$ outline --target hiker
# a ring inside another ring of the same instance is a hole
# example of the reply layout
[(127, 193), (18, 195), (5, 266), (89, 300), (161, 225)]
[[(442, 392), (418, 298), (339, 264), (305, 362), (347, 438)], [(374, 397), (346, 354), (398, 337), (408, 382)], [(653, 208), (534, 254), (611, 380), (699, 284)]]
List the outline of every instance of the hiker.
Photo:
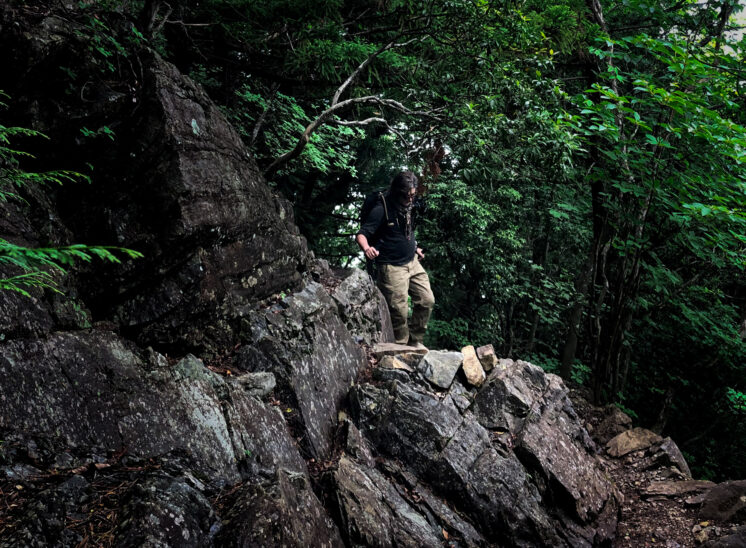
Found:
[[(427, 274), (419, 262), (425, 257), (415, 238), (414, 210), (418, 184), (416, 175), (409, 171), (402, 171), (394, 177), (387, 192), (381, 193), (368, 213), (364, 211), (361, 220), (361, 227), (356, 236), (356, 241), (368, 260), (374, 261), (377, 268), (377, 284), (388, 304), (396, 342), (422, 348), (425, 331), (434, 303), (434, 299)], [(413, 313), (408, 323), (408, 295), (412, 297)]]

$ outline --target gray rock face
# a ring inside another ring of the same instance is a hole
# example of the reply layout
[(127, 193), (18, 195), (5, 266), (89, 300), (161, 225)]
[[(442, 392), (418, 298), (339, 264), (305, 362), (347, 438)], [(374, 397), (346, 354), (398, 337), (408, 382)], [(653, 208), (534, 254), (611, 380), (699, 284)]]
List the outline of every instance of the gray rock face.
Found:
[(459, 510), (474, 520), (488, 538), (520, 546), (528, 546), (533, 544), (562, 545), (545, 511), (540, 505), (540, 494), (527, 478), (524, 469), (514, 455), (502, 455), (492, 446), (489, 433), (471, 417), (463, 418), (449, 397), (442, 401), (421, 389), (394, 382), (383, 389), (365, 385), (353, 390), (352, 404), (359, 422), (378, 449), (388, 456), (405, 462), (418, 478), (442, 495), (459, 502)]
[(250, 372), (235, 378), (235, 382), (241, 385), (250, 395), (258, 397), (263, 397), (272, 391), (276, 385), (274, 374), (267, 372)]
[(738, 480), (734, 481), (728, 481), (715, 485), (706, 495), (700, 513), (700, 518), (715, 520), (720, 523), (735, 523), (742, 524), (746, 519), (746, 480)]
[(162, 362), (148, 362), (127, 344), (111, 333), (94, 331), (89, 333), (57, 333), (39, 341), (12, 341), (0, 346), (0, 384), (3, 396), (0, 400), (0, 428), (24, 432), (42, 432), (62, 439), (71, 447), (97, 446), (112, 450), (126, 447), (131, 454), (144, 457), (156, 456), (179, 450), (185, 452), (193, 466), (216, 484), (233, 483), (241, 479), (238, 463), (247, 463), (247, 451), (266, 466), (280, 466), (300, 472), (305, 470), (305, 465), (287, 434), (282, 416), (207, 369), (197, 358), (189, 357), (172, 366)]
[(443, 389), (449, 388), (455, 376), (462, 364), (464, 357), (461, 352), (429, 351), (418, 365), (418, 370), (426, 380)]
[(559, 379), (529, 364), (505, 362), (493, 371), (484, 387), (476, 394), (473, 405), (456, 405), (454, 398), (469, 400), (463, 388), (440, 399), (427, 389), (392, 381), (379, 387), (364, 385), (355, 388), (351, 395), (353, 413), (363, 431), (383, 454), (403, 462), (420, 480), (459, 505), (459, 510), (472, 518), (485, 536), (491, 540), (514, 545), (591, 546), (613, 538), (618, 507), (617, 493), (602, 473), (594, 456), (595, 446), (581, 425), (567, 397), (567, 390)]
[[(474, 411), (480, 423), (486, 428), (493, 430), (501, 430), (518, 433), (531, 412), (534, 405), (538, 400), (535, 395), (541, 394), (548, 385), (548, 378), (541, 369), (521, 361), (515, 362), (503, 359), (494, 368), (484, 386), (475, 397), (474, 404)], [(538, 407), (533, 411), (538, 411)]]
[(337, 495), (341, 512), (343, 526), (352, 544), (367, 546), (405, 546), (415, 548), (423, 546), (438, 546), (443, 544), (443, 537), (418, 513), (396, 491), (376, 469), (364, 467), (343, 454), (334, 476)]
[(337, 314), (337, 307), (320, 284), (312, 282), (301, 291), (288, 297), (280, 304), (252, 316), (251, 335), (254, 345), (263, 352), (278, 382), (279, 388), (286, 391), (292, 401), (286, 403), (298, 406), (311, 450), (316, 458), (325, 459), (330, 456), (333, 434), (337, 424), (337, 413), (352, 383), (367, 362), (361, 347), (357, 345)]
[(243, 484), (234, 496), (234, 502), (227, 511), (223, 521), (223, 526), (216, 539), (216, 545), (220, 546), (249, 548), (259, 546), (312, 546), (322, 548), (340, 548), (344, 546), (338, 531), (334, 523), (325, 511), (314, 494), (307, 476), (282, 470), (269, 477), (258, 476)]
[(175, 546), (199, 548), (211, 544), (216, 532), (220, 529), (220, 522), (209, 501), (199, 490), (190, 485), (182, 478), (173, 478), (165, 474), (159, 474), (137, 483), (130, 491), (127, 499), (124, 503), (121, 525), (116, 531), (115, 546)]
[(595, 457), (596, 447), (578, 418), (568, 397), (568, 391), (558, 376), (544, 373), (540, 368), (522, 361), (500, 360), (481, 391), (474, 398), (474, 413), (485, 428), (509, 432), (515, 440), (515, 452), (530, 473), (539, 479), (537, 485), (543, 496), (565, 501), (564, 509), (573, 523), (570, 535), (577, 535), (572, 540), (572, 544), (593, 544), (600, 538), (612, 538), (616, 525), (617, 495), (610, 483), (606, 480)]
[[(79, 277), (77, 290), (83, 305), (91, 308), (97, 317), (116, 321), (143, 346), (179, 348), (211, 354), (236, 342), (239, 320), (262, 298), (300, 286), (301, 274), (309, 261), (306, 244), (292, 220), (292, 207), (269, 189), (235, 130), (201, 88), (151, 51), (134, 51), (139, 67), (131, 82), (120, 82), (128, 93), (115, 93), (96, 75), (85, 84), (91, 95), (64, 94), (64, 88), (78, 83), (59, 82), (60, 89), (38, 89), (49, 62), (66, 66), (84, 81), (88, 73), (99, 74), (88, 52), (87, 27), (52, 16), (11, 24), (16, 14), (3, 11), (0, 16), (12, 17), (10, 23), (0, 20), (3, 30), (0, 47), (9, 53), (3, 89), (15, 99), (13, 110), (19, 118), (25, 110), (33, 113), (34, 120), (17, 119), (17, 123), (45, 131), (55, 144), (44, 159), (52, 165), (69, 165), (69, 158), (75, 158), (78, 166), (94, 165), (92, 185), (63, 185), (54, 203), (44, 196), (31, 200), (39, 218), (55, 219), (46, 226), (22, 221), (27, 211), (15, 211), (12, 222), (0, 223), (0, 234), (16, 241), (49, 241), (48, 232), (61, 244), (81, 241), (130, 247), (142, 251), (146, 257), (133, 263), (91, 271)], [(68, 329), (47, 303), (36, 307), (24, 307), (26, 320), (13, 331), (38, 333), (49, 329), (50, 320), (58, 321), (57, 328)], [(116, 142), (93, 144), (69, 137), (69, 119), (76, 120), (77, 127), (116, 126)], [(130, 24), (121, 19), (109, 21), (112, 33), (131, 34)], [(19, 305), (15, 299), (0, 298), (0, 310), (12, 311)]]
[(471, 525), (431, 493), (428, 488), (418, 482), (415, 478), (393, 463), (385, 462), (382, 470), (376, 469), (366, 442), (354, 425), (348, 423), (345, 452), (341, 457), (333, 476), (338, 509), (342, 524), (343, 532), (348, 545), (379, 546), (448, 546), (461, 541), (470, 546), (484, 546), (486, 542)]
[(345, 272), (345, 277), (332, 293), (332, 297), (337, 304), (340, 315), (346, 326), (352, 335), (361, 339), (370, 345), (380, 342), (394, 342), (393, 330), (387, 305), (384, 298), (367, 273), (359, 268)]

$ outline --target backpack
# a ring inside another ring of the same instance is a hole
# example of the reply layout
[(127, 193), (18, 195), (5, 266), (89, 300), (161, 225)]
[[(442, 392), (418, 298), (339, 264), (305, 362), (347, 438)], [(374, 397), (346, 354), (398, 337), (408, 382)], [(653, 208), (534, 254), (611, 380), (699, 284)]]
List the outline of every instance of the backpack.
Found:
[[(360, 225), (364, 224), (373, 208), (377, 205), (380, 200), (383, 203), (385, 218), (388, 225), (394, 224), (390, 219), (385, 197), (385, 189), (382, 189), (371, 192), (366, 196), (360, 211)], [(377, 273), (375, 265), (375, 261), (371, 260), (366, 257), (366, 270), (374, 281), (377, 279)], [(372, 246), (378, 243), (376, 238), (372, 236), (368, 243)]]
[(385, 189), (377, 190), (370, 193), (366, 196), (360, 211), (360, 218), (359, 220), (361, 225), (365, 223), (369, 214), (379, 201), (383, 202), (385, 216), (387, 223), (390, 223), (385, 197)]

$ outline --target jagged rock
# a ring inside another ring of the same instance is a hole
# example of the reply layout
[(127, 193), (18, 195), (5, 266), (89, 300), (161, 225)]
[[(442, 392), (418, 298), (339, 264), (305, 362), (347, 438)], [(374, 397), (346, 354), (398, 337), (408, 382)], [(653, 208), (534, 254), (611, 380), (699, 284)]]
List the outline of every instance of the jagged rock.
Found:
[(474, 386), (478, 387), (482, 385), (486, 377), (485, 372), (478, 358), (475, 350), (473, 346), (469, 345), (461, 349), (461, 353), (463, 354), (463, 360), (462, 367), (468, 383)]
[[(55, 239), (61, 244), (81, 241), (131, 247), (143, 252), (145, 258), (119, 266), (102, 267), (81, 273), (77, 285), (79, 300), (99, 318), (115, 319), (143, 346), (167, 347), (210, 353), (236, 343), (240, 320), (258, 300), (299, 287), (308, 259), (306, 244), (292, 221), (292, 207), (268, 188), (239, 135), (204, 91), (170, 64), (145, 47), (131, 54), (137, 58), (138, 71), (122, 71), (117, 94), (97, 76), (99, 69), (88, 52), (90, 28), (74, 22), (74, 17), (62, 19), (51, 16), (25, 19), (23, 24), (4, 24), (0, 46), (6, 53), (1, 88), (13, 98), (12, 110), (18, 124), (44, 130), (55, 144), (44, 153), (49, 165), (68, 165), (72, 157), (80, 167), (90, 162), (95, 174), (90, 185), (65, 185), (58, 191), (55, 204), (46, 198), (32, 201), (41, 218), (53, 219)], [(76, 127), (116, 126), (116, 142), (90, 142), (70, 137), (69, 120), (76, 119)], [(130, 45), (131, 23), (112, 14), (105, 22), (113, 40)], [(38, 226), (27, 232), (21, 223), (1, 227), (0, 235), (28, 241), (46, 240)], [(31, 308), (25, 331), (47, 330), (48, 314)], [(49, 64), (66, 67), (75, 77), (55, 79), (53, 85), (39, 87), (37, 82), (48, 80)], [(69, 327), (71, 315), (51, 304), (42, 307), (58, 316), (57, 329)], [(86, 94), (64, 93), (84, 83)], [(4, 10), (0, 17), (18, 15)], [(13, 302), (2, 308), (12, 311)]]
[[(389, 475), (384, 475), (373, 467), (374, 462), (363, 438), (353, 424), (347, 423), (347, 448), (352, 447), (359, 457), (353, 457), (343, 454), (334, 473), (337, 501), (345, 535), (349, 545), (380, 546), (447, 546), (460, 539), (464, 539), (472, 547), (484, 544), (484, 539), (466, 522), (444, 504), (439, 502), (427, 489), (392, 463), (387, 463), (386, 469), (395, 474), (400, 480), (406, 477), (404, 486)], [(449, 543), (443, 533), (446, 527), (453, 533)]]
[(746, 519), (746, 480), (737, 480), (733, 481), (727, 481), (713, 486), (706, 495), (700, 511), (700, 519), (715, 520), (720, 523), (743, 523)]
[(657, 434), (649, 430), (638, 427), (631, 430), (628, 430), (616, 436), (607, 443), (606, 448), (609, 455), (613, 457), (620, 457), (632, 452), (646, 449), (650, 446), (661, 442), (662, 438)]
[(646, 497), (660, 496), (665, 497), (677, 497), (688, 494), (710, 490), (715, 484), (713, 482), (701, 480), (693, 480), (675, 481), (665, 480), (651, 483), (642, 494)]
[(258, 397), (263, 397), (272, 391), (276, 387), (276, 382), (274, 374), (270, 372), (254, 372), (252, 373), (248, 373), (235, 377), (235, 382), (242, 386), (250, 395)]
[[(542, 491), (553, 500), (564, 500), (565, 490), (550, 494), (551, 487), (544, 485), (539, 489), (533, 482), (539, 480), (532, 471), (531, 479), (515, 454), (493, 444), (489, 432), (477, 422), (476, 418), (469, 410), (462, 416), (450, 396), (440, 399), (422, 388), (394, 382), (382, 387), (363, 385), (352, 388), (351, 402), (355, 418), (381, 453), (405, 462), (419, 479), (459, 504), (459, 510), (472, 518), (486, 537), (516, 546), (543, 545), (588, 545), (609, 538), (615, 522), (616, 506), (611, 486), (607, 483), (605, 498), (599, 493), (587, 503), (581, 503), (562, 518), (564, 525), (560, 526), (541, 505)], [(602, 523), (594, 529), (594, 521), (600, 514)], [(595, 486), (583, 486), (583, 492), (595, 490)], [(565, 479), (559, 472), (553, 471), (558, 478)], [(532, 444), (526, 441), (526, 453)], [(574, 469), (584, 471), (582, 464)], [(542, 462), (542, 455), (534, 459)]]
[(130, 490), (129, 495), (123, 504), (120, 524), (116, 531), (114, 544), (118, 546), (174, 546), (199, 548), (210, 545), (220, 526), (220, 522), (209, 501), (200, 491), (192, 486), (183, 478), (176, 478), (160, 473), (144, 481), (139, 482)]
[(357, 461), (370, 469), (376, 465), (372, 454), (367, 442), (355, 425), (350, 420), (345, 420), (345, 452)]
[(395, 340), (387, 304), (380, 292), (366, 272), (360, 269), (351, 269), (344, 272), (345, 277), (332, 293), (332, 297), (337, 303), (340, 315), (351, 334), (361, 338), (369, 345), (379, 342), (391, 342)]
[(288, 396), (287, 404), (298, 408), (310, 449), (316, 459), (325, 460), (330, 457), (334, 432), (337, 426), (337, 415), (351, 385), (361, 369), (367, 366), (367, 360), (361, 347), (354, 342), (352, 337), (338, 316), (336, 305), (319, 283), (311, 282), (303, 290), (288, 296), (279, 304), (250, 316), (251, 343), (263, 352), (277, 381), (279, 390)]
[(417, 348), (407, 345), (389, 342), (382, 342), (374, 345), (372, 351), (375, 356), (379, 360), (388, 355), (395, 356), (399, 356), (408, 354), (412, 354), (421, 356), (428, 353), (428, 350), (423, 348)]
[(521, 361), (501, 360), (497, 367), (491, 372), (486, 384), (475, 396), (473, 410), (479, 422), (487, 428), (497, 431), (509, 431), (515, 439), (515, 452), (531, 474), (541, 478), (540, 491), (551, 490), (554, 497), (573, 504), (564, 508), (571, 513), (573, 519), (585, 523), (597, 522), (590, 528), (577, 527), (575, 533), (581, 538), (575, 542), (592, 542), (595, 535), (606, 538), (612, 538), (616, 525), (617, 494), (602, 473), (594, 456), (595, 446), (583, 427), (570, 402), (567, 389), (558, 376), (544, 373), (540, 368)]
[(449, 534), (450, 545), (458, 545), (462, 542), (467, 546), (488, 546), (487, 541), (472, 525), (434, 494), (412, 474), (393, 461), (384, 461), (382, 465), (387, 477), (396, 479), (397, 489), (401, 494), (414, 493), (417, 500), (417, 509), (428, 518), (428, 522), (438, 522), (443, 530), (447, 530)]
[(654, 454), (652, 455), (651, 459), (656, 465), (667, 466), (674, 466), (688, 479), (692, 478), (691, 472), (683, 455), (676, 444), (670, 437), (666, 437), (655, 450)]
[(544, 372), (539, 368), (521, 361), (516, 362), (506, 359), (501, 359), (498, 364), (491, 372), (485, 384), (477, 394), (474, 400), (474, 411), (480, 423), (485, 427), (492, 430), (505, 430), (515, 433), (520, 431), (534, 404), (536, 393), (540, 393), (547, 385), (547, 378)]
[(255, 476), (239, 487), (223, 519), (223, 525), (216, 539), (216, 545), (229, 547), (282, 546), (310, 546), (322, 548), (343, 547), (343, 543), (338, 530), (314, 494), (307, 475), (281, 470), (269, 477)]
[(746, 526), (741, 526), (733, 533), (714, 540), (704, 542), (703, 548), (743, 548), (746, 544)]
[(625, 413), (615, 405), (609, 405), (604, 410), (605, 416), (599, 425), (594, 430), (592, 436), (600, 445), (606, 445), (611, 439), (624, 432), (632, 428), (632, 419)]
[(368, 546), (399, 546), (417, 548), (424, 546), (445, 546), (445, 540), (427, 520), (414, 509), (378, 471), (372, 468), (366, 468), (343, 454), (334, 475), (338, 502), (344, 530), (350, 544)]
[(418, 366), (419, 373), (427, 380), (438, 387), (446, 389), (449, 388), (457, 372), (463, 361), (463, 354), (460, 352), (432, 351), (427, 353)]
[(283, 419), (277, 411), (269, 409), (241, 389), (235, 389), (193, 357), (186, 358), (174, 365), (155, 369), (127, 344), (113, 333), (94, 331), (74, 333), (56, 333), (43, 340), (34, 341), (20, 340), (0, 345), (0, 428), (21, 432), (34, 432), (63, 439), (69, 447), (99, 446), (113, 451), (126, 446), (131, 455), (147, 457), (162, 455), (175, 450), (184, 451), (190, 463), (210, 480), (219, 485), (240, 481), (239, 463), (247, 463), (246, 452), (261, 460), (264, 467), (280, 466), (297, 471), (305, 471), (305, 466), (287, 433)]
[(492, 344), (488, 344), (480, 347), (476, 349), (476, 352), (484, 371), (489, 372), (497, 365), (498, 361), (494, 348)]
[(405, 370), (401, 369), (387, 368), (378, 367), (373, 370), (372, 375), (375, 380), (380, 381), (392, 381), (396, 380), (400, 382), (408, 382), (411, 378), (409, 373)]
[(455, 378), (449, 390), (449, 394), (457, 408), (463, 413), (467, 409), (470, 407), (474, 398), (474, 389), (469, 389), (462, 384), (458, 379)]

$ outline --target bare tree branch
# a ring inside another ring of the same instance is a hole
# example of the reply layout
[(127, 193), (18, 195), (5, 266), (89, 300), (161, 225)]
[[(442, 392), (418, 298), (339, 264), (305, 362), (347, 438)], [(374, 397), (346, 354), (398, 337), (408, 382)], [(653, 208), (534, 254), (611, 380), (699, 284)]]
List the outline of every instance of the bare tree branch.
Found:
[(336, 91), (332, 99), (332, 107), (338, 102), (340, 96), (354, 79), (377, 57), (389, 49), (406, 46), (418, 39), (417, 38), (413, 38), (403, 43), (397, 43), (393, 41), (381, 47), (362, 62), (349, 76)]
[(375, 122), (380, 123), (387, 124), (387, 120), (383, 118), (377, 117), (373, 117), (363, 120), (351, 120), (353, 121), (336, 120), (335, 123), (337, 125), (350, 127), (368, 125)]
[[(306, 127), (294, 148), (274, 160), (264, 172), (265, 177), (271, 177), (282, 165), (299, 156), (308, 143), (313, 132), (331, 117), (343, 109), (354, 105), (365, 104), (376, 104), (382, 107), (387, 107), (410, 116), (428, 117), (437, 120), (439, 119), (435, 111), (416, 111), (408, 108), (398, 101), (373, 95), (348, 99), (343, 101), (339, 101), (340, 97), (355, 78), (378, 56), (389, 49), (403, 47), (423, 38), (411, 38), (405, 42), (399, 43), (392, 41), (380, 48), (359, 65), (339, 87), (335, 92), (330, 106)], [(389, 125), (385, 118), (375, 117), (360, 122), (348, 121), (340, 123), (340, 125), (363, 125), (375, 122), (385, 123), (390, 131), (399, 136), (402, 141), (406, 142), (400, 134)]]

